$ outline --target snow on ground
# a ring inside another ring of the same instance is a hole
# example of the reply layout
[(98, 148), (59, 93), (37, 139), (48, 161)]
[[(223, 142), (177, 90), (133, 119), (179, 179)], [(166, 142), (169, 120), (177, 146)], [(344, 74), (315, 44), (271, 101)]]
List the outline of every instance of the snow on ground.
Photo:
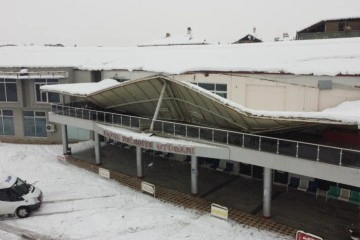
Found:
[[(58, 161), (56, 157), (62, 153), (62, 145), (25, 145), (0, 143), (0, 176), (9, 173), (13, 174), (31, 183), (38, 181), (35, 185), (43, 191), (44, 197), (44, 202), (40, 209), (32, 214), (29, 218), (23, 219), (15, 218), (6, 218), (0, 221), (0, 240), (7, 240), (21, 239), (19, 233), (31, 233), (39, 239), (124, 239), (157, 239), (207, 239), (231, 239), (244, 240), (259, 239), (264, 240), (269, 239), (291, 239), (284, 236), (259, 230), (230, 221), (227, 222), (213, 217), (206, 213), (202, 213), (168, 204), (121, 185), (112, 180), (103, 178), (97, 175), (71, 165)], [(74, 151), (91, 146), (91, 141), (71, 146)]]

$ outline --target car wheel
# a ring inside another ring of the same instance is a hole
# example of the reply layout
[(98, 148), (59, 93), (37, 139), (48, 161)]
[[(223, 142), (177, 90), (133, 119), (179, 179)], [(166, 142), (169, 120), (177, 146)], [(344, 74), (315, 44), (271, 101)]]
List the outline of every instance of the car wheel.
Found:
[(16, 215), (20, 218), (24, 218), (29, 216), (30, 214), (30, 209), (27, 207), (19, 207), (16, 211)]

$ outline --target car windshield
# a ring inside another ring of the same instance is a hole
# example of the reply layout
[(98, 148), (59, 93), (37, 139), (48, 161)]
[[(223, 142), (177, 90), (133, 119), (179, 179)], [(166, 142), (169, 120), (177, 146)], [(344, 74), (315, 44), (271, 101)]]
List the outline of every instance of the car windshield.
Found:
[(16, 182), (14, 184), (11, 188), (17, 193), (21, 196), (28, 194), (30, 190), (30, 185), (25, 182), (22, 180), (18, 178), (17, 178)]

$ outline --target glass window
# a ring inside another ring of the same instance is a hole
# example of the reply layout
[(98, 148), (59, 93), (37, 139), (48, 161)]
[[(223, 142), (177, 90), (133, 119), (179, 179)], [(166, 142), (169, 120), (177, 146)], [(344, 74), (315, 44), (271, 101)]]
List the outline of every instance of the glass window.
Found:
[(225, 84), (216, 84), (216, 91), (227, 91), (227, 85)]
[(18, 101), (17, 92), (17, 87), (16, 80), (12, 79), (1, 79), (0, 82), (0, 101), (7, 102), (16, 102)]
[(4, 101), (2, 102), (6, 101), (5, 85), (5, 84), (1, 82), (0, 83), (0, 101)]
[(26, 136), (39, 137), (47, 137), (46, 124), (46, 116), (45, 112), (29, 111), (25, 111), (23, 112), (24, 120), (23, 118), (24, 126), (24, 135)]
[(205, 83), (199, 83), (198, 86), (210, 91), (214, 91), (215, 89), (215, 84)]
[(0, 108), (0, 135), (13, 136), (15, 135), (14, 126), (14, 122), (13, 111), (11, 110), (1, 110)]
[(44, 85), (47, 85), (58, 84), (58, 79), (35, 79), (34, 85), (35, 83), (35, 88), (36, 102), (41, 103), (56, 103), (60, 102), (60, 97), (58, 93), (42, 92), (40, 91), (40, 87)]
[(210, 91), (211, 92), (216, 94), (224, 98), (227, 98), (227, 84), (208, 83), (192, 83), (198, 86)]

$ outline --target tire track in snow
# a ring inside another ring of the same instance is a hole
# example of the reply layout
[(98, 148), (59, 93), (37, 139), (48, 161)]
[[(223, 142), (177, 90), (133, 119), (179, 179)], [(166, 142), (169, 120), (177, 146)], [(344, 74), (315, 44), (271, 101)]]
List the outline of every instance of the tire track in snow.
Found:
[(0, 222), (0, 230), (4, 232), (10, 233), (19, 237), (23, 239), (30, 240), (57, 240), (54, 238), (52, 238), (46, 235), (41, 234), (36, 232), (16, 227), (3, 223)]

